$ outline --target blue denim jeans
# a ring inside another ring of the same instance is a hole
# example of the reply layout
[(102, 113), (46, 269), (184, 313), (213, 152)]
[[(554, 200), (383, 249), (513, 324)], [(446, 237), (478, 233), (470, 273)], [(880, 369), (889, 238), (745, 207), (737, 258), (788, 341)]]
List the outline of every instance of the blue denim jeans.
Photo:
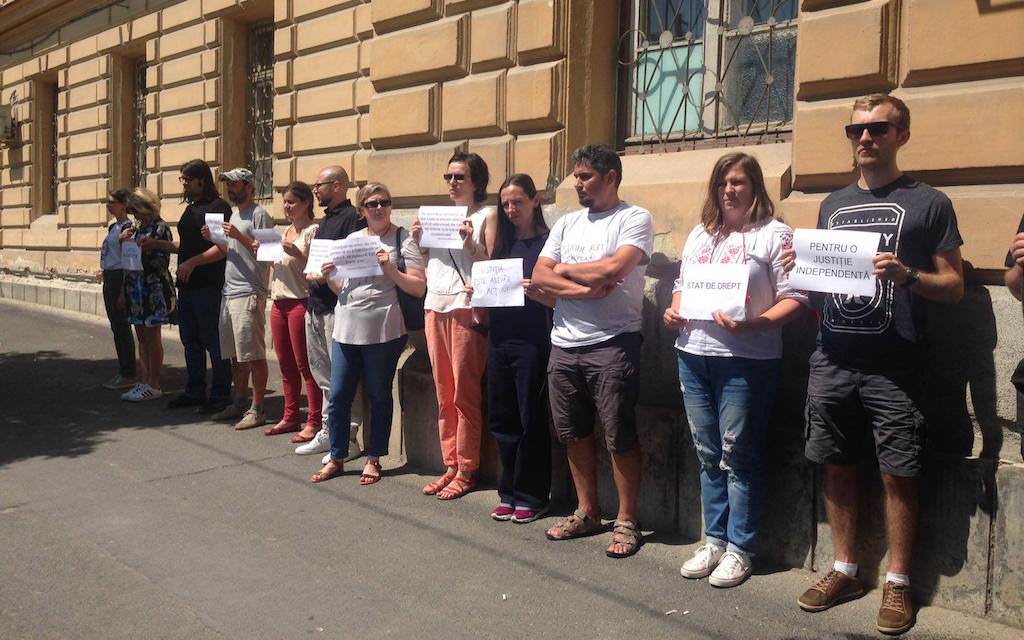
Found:
[[(230, 360), (221, 358), (219, 334), (219, 321), (222, 296), (220, 288), (180, 289), (178, 298), (179, 334), (184, 349), (187, 377), (184, 395), (191, 398), (229, 403), (232, 380)], [(206, 394), (206, 356), (208, 352), (210, 358), (212, 374), (210, 393)]]
[(752, 555), (763, 502), (765, 441), (771, 408), (778, 384), (781, 360), (759, 360), (735, 357), (699, 356), (680, 351), (678, 355), (680, 379), (686, 413), (701, 468), (700, 477), (706, 536), (709, 542)]
[(370, 402), (370, 442), (367, 456), (387, 456), (393, 415), (392, 385), (398, 361), (407, 341), (407, 335), (397, 339), (378, 344), (360, 345), (343, 344), (332, 340), (332, 355), (329, 418), (330, 453), (333, 460), (344, 460), (349, 448), (351, 411), (358, 384), (361, 378)]

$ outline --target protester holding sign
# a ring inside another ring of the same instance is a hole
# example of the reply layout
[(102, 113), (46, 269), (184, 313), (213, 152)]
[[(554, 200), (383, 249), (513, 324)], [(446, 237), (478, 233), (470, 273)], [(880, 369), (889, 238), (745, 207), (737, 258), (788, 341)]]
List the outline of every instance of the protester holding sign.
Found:
[(540, 197), (530, 176), (516, 173), (505, 180), (499, 191), (502, 213), (498, 214), (493, 259), (518, 259), (521, 263), (522, 286), (526, 297), (524, 306), (489, 307), (490, 326), (487, 357), (488, 426), (497, 443), (501, 466), (497, 489), (499, 502), (490, 515), (494, 519), (525, 523), (534, 521), (547, 510), (551, 483), (551, 442), (548, 420), (546, 369), (550, 352), (551, 313), (556, 301), (532, 282), (532, 273), (549, 232), (540, 205)]
[(919, 486), (925, 430), (918, 404), (922, 381), (920, 359), (928, 302), (957, 303), (963, 296), (964, 285), (960, 246), (962, 242), (951, 202), (946, 195), (904, 174), (897, 166), (897, 152), (910, 140), (910, 112), (900, 98), (874, 93), (854, 101), (851, 122), (845, 127), (858, 173), (858, 181), (829, 195), (819, 206), (818, 229), (849, 229), (879, 233), (882, 241), (872, 265), (879, 284), (873, 297), (832, 294), (824, 296), (817, 350), (811, 355), (807, 397), (807, 458), (825, 465), (825, 499), (835, 552), (833, 569), (799, 597), (798, 603), (805, 611), (820, 611), (863, 594), (857, 563), (858, 464), (869, 445), (874, 444), (885, 490), (889, 561), (876, 627), (884, 633), (901, 634), (914, 624), (909, 575), (917, 524)]
[[(446, 471), (441, 477), (423, 487), (423, 493), (444, 500), (460, 498), (476, 486), (475, 474), (480, 464), (480, 444), (482, 425), (482, 384), (486, 355), (486, 312), (482, 309), (474, 310), (464, 289), (470, 284), (473, 261), (488, 259), (493, 244), (497, 217), (496, 211), (484, 207), (489, 177), (487, 165), (478, 154), (458, 152), (450, 158), (447, 170), (443, 177), (448, 186), (448, 194), (454, 205), (467, 207), (467, 216), (460, 231), (463, 243), (459, 249), (438, 248), (421, 249), (426, 261), (425, 335), (437, 394), (439, 438)], [(423, 228), (418, 219), (412, 226), (411, 235), (419, 249)]]
[[(119, 373), (102, 385), (107, 389), (123, 389), (133, 387), (137, 381), (135, 350), (131, 327), (125, 315), (125, 306), (124, 285), (126, 269), (141, 269), (141, 264), (132, 264), (126, 265), (122, 259), (122, 245), (120, 234), (133, 226), (126, 211), (127, 201), (130, 194), (129, 190), (119, 189), (109, 192), (106, 204), (107, 210), (114, 218), (103, 241), (100, 258), (103, 296), (105, 310), (112, 333), (119, 366)], [(129, 246), (137, 247), (134, 242), (130, 242)]]
[[(322, 270), (338, 299), (334, 323), (329, 427), (330, 433), (330, 457), (321, 470), (311, 476), (311, 482), (321, 482), (341, 474), (348, 450), (351, 412), (358, 384), (362, 380), (370, 401), (368, 458), (359, 479), (360, 485), (369, 485), (381, 480), (380, 456), (387, 455), (393, 416), (392, 385), (398, 361), (407, 341), (406, 329), (397, 289), (418, 297), (423, 295), (426, 289), (425, 260), (410, 236), (391, 223), (391, 195), (386, 185), (371, 182), (359, 190), (357, 198), (360, 213), (367, 223), (367, 228), (350, 233), (346, 242), (372, 238), (377, 246), (376, 261), (380, 275), (352, 276), (342, 279), (331, 276), (338, 269), (333, 262), (325, 263)], [(399, 251), (407, 263), (404, 273), (398, 269)]]
[[(797, 315), (807, 296), (791, 288), (781, 262), (783, 250), (792, 244), (793, 230), (775, 218), (774, 206), (766, 190), (762, 171), (755, 157), (742, 153), (722, 155), (712, 170), (699, 223), (689, 235), (682, 253), (679, 278), (675, 284), (672, 306), (664, 311), (665, 326), (679, 329), (676, 347), (685, 409), (701, 467), (700, 476), (706, 540), (681, 568), (682, 576), (693, 579), (710, 576), (711, 585), (732, 588), (750, 576), (763, 499), (765, 448), (769, 419), (781, 369), (782, 344), (781, 327)], [(700, 313), (679, 313), (681, 305)], [(712, 277), (717, 270), (723, 277)]]
[(169, 270), (170, 256), (165, 247), (174, 243), (170, 227), (160, 217), (160, 199), (147, 189), (137, 189), (128, 197), (127, 210), (136, 217), (136, 226), (123, 231), (120, 237), (123, 243), (135, 242), (142, 246), (141, 257), (142, 270), (126, 271), (124, 297), (128, 322), (135, 326), (142, 369), (140, 381), (120, 398), (134, 402), (157, 399), (162, 396), (160, 377), (163, 360), (161, 325), (177, 322), (177, 300), (173, 281)]
[(273, 265), (274, 278), (271, 285), (271, 334), (281, 373), (284, 396), (284, 414), (280, 422), (268, 432), (272, 434), (297, 431), (301, 422), (300, 405), (303, 381), (305, 382), (308, 406), (307, 428), (316, 433), (321, 427), (323, 395), (311, 371), (307, 353), (306, 317), (309, 287), (304, 274), (310, 245), (317, 231), (317, 225), (313, 223), (313, 194), (309, 186), (302, 182), (292, 182), (283, 193), (284, 213), (290, 225), (284, 233), (281, 244), (284, 257)]

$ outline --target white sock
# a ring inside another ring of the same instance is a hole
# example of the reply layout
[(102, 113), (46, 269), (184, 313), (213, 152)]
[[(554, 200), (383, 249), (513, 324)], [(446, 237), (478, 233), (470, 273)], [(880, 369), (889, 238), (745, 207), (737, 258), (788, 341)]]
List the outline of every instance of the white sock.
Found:
[(885, 580), (887, 582), (891, 582), (906, 586), (910, 586), (910, 580), (909, 575), (905, 574), (898, 574), (890, 572), (887, 572)]
[(856, 577), (858, 571), (858, 567), (857, 563), (848, 563), (836, 560), (834, 562), (833, 569), (842, 573), (851, 578)]

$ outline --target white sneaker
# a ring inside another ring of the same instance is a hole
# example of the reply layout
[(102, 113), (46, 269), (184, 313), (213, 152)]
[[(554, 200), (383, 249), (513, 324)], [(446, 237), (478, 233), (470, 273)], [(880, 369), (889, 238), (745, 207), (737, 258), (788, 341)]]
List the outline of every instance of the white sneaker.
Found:
[(120, 396), (121, 400), (126, 401), (135, 401), (134, 399), (137, 395), (141, 387), (146, 386), (144, 383), (137, 383), (127, 391)]
[(681, 575), (689, 579), (699, 579), (710, 575), (717, 566), (726, 550), (722, 547), (710, 543), (706, 543), (698, 548), (692, 557), (683, 564), (680, 570)]
[(726, 588), (737, 586), (746, 580), (752, 572), (752, 564), (750, 558), (745, 554), (733, 551), (726, 551), (717, 566), (711, 574), (709, 581), (712, 586)]
[(316, 434), (313, 439), (296, 447), (294, 452), (300, 455), (307, 455), (321, 453), (329, 451), (330, 447), (329, 440), (329, 434), (325, 428), (321, 428)]
[(329, 463), (331, 460), (331, 456), (329, 450), (323, 457), (321, 460), (321, 464), (325, 465)]
[(136, 385), (137, 383), (136, 379), (132, 378), (128, 378), (119, 374), (103, 384), (103, 388), (113, 390), (128, 389)]
[(135, 386), (121, 398), (131, 402), (141, 402), (158, 399), (163, 395), (162, 391), (156, 389), (144, 383)]

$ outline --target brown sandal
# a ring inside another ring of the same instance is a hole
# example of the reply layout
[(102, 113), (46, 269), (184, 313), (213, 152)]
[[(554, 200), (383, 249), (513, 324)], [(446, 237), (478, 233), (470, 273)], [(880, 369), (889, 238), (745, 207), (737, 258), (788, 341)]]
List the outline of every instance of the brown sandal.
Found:
[(290, 442), (294, 444), (299, 444), (311, 441), (316, 435), (319, 430), (319, 427), (314, 427), (311, 425), (307, 425), (298, 433), (290, 437)]
[(433, 482), (429, 483), (423, 487), (422, 492), (425, 495), (434, 495), (444, 488), (454, 480), (457, 474), (457, 471), (453, 469), (448, 469), (442, 476)]
[(456, 475), (453, 481), (437, 493), (438, 500), (452, 500), (460, 498), (475, 489), (476, 483), (474, 478), (460, 475)]
[(377, 472), (377, 474), (369, 474), (365, 473), (365, 467), (363, 472), (359, 478), (359, 484), (364, 486), (371, 485), (379, 481), (380, 481), (382, 472), (380, 462), (375, 460), (369, 460), (366, 465), (373, 467)]
[[(642, 543), (642, 535), (636, 522), (625, 520), (616, 520), (613, 529), (613, 534), (611, 543), (606, 551), (607, 556), (613, 558), (625, 558), (634, 555), (639, 549)], [(627, 551), (621, 552), (617, 552), (610, 550), (613, 545), (619, 545), (625, 547)]]
[(594, 535), (605, 529), (599, 518), (593, 518), (581, 509), (577, 509), (574, 513), (558, 522), (545, 533), (547, 539), (555, 541), (566, 540)]
[[(315, 473), (310, 476), (310, 482), (315, 483), (323, 482), (339, 476), (343, 474), (343, 464), (333, 460), (330, 460), (320, 471)], [(330, 471), (324, 471), (328, 466), (334, 464), (334, 469)]]
[(264, 436), (274, 436), (299, 431), (300, 427), (297, 422), (286, 422), (282, 420), (272, 427), (269, 428), (264, 431)]

